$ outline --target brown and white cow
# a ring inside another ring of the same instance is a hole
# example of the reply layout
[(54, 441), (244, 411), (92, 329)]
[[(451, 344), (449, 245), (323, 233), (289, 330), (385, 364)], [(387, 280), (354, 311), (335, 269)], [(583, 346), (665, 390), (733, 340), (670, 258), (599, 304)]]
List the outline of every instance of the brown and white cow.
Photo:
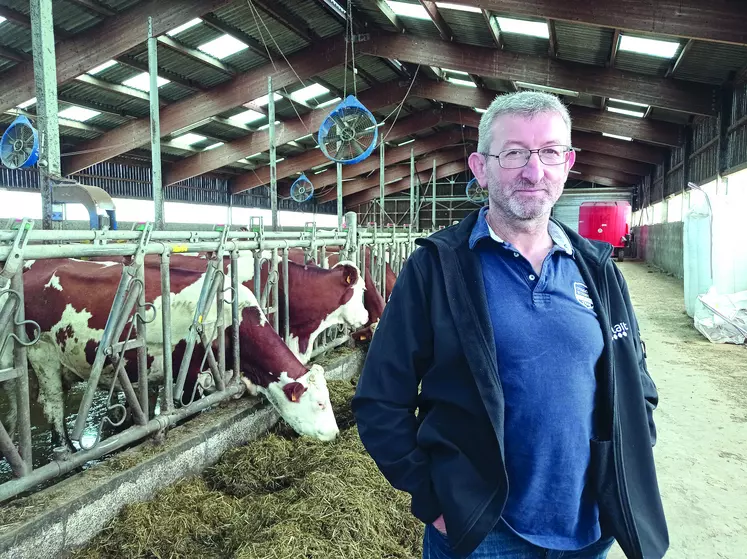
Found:
[[(364, 303), (365, 284), (357, 266), (348, 261), (340, 261), (328, 269), (303, 264), (303, 252), (291, 249), (289, 253), (288, 275), (289, 327), (290, 337), (287, 344), (298, 357), (301, 362), (306, 363), (310, 359), (314, 342), (319, 335), (331, 326), (344, 325), (357, 329), (368, 322), (369, 314)], [(254, 290), (254, 254), (250, 251), (241, 251), (238, 260), (239, 281), (247, 288)], [(282, 264), (280, 265), (278, 283), (280, 307), (280, 331), (284, 331), (284, 290)], [(267, 281), (269, 266), (266, 261), (261, 268), (260, 286), (264, 291)], [(271, 253), (264, 251), (262, 257), (269, 260)]]
[[(39, 381), (40, 399), (44, 413), (59, 440), (67, 441), (63, 423), (64, 415), (62, 384), (63, 376), (70, 380), (86, 380), (89, 374), (123, 270), (122, 262), (83, 261), (74, 259), (36, 260), (24, 275), (27, 319), (36, 321), (42, 330), (39, 342), (28, 349), (28, 359)], [(297, 432), (323, 440), (333, 440), (338, 431), (330, 403), (323, 369), (316, 364), (308, 369), (298, 360), (268, 323), (252, 292), (240, 285), (237, 294), (240, 312), (239, 337), (242, 375), (255, 393), (261, 392)], [(150, 380), (163, 379), (162, 357), (165, 350), (171, 352), (175, 374), (178, 369), (206, 270), (207, 260), (175, 255), (171, 259), (171, 294), (172, 348), (163, 348), (159, 257), (145, 257), (145, 300), (156, 308), (155, 320), (146, 327)], [(210, 326), (217, 320), (214, 305), (203, 321), (207, 332), (215, 334)], [(201, 351), (195, 351), (190, 367), (193, 380), (201, 362)], [(111, 379), (113, 369), (109, 363), (102, 376)], [(230, 305), (225, 302), (224, 315), (230, 317)], [(231, 284), (227, 274), (225, 289)]]

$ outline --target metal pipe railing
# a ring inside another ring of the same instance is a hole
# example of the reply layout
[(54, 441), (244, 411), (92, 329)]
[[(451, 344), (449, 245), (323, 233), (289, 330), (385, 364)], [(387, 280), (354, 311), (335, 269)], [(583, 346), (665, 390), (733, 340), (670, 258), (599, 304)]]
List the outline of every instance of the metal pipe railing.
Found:
[[(151, 231), (148, 225), (140, 231), (32, 231), (25, 231), (22, 255), (19, 251), (19, 231), (0, 231), (0, 263), (12, 258), (17, 267), (15, 273), (3, 275), (11, 279), (10, 291), (17, 292), (19, 301), (14, 304), (9, 294), (0, 310), (0, 335), (11, 330), (25, 343), (13, 342), (14, 369), (0, 370), (0, 382), (16, 379), (16, 396), (18, 411), (18, 450), (4, 425), (0, 424), (0, 449), (19, 479), (0, 485), (0, 501), (71, 470), (88, 461), (97, 458), (168, 427), (185, 418), (239, 393), (244, 388), (240, 382), (239, 311), (239, 251), (249, 251), (255, 257), (254, 292), (264, 310), (274, 315), (271, 324), (287, 342), (290, 336), (288, 273), (290, 248), (298, 248), (318, 258), (318, 264), (323, 267), (329, 250), (338, 250), (341, 259), (354, 260), (364, 278), (367, 268), (385, 297), (387, 262), (397, 275), (414, 247), (412, 229), (384, 231), (375, 225), (371, 228), (358, 227), (356, 214), (346, 214), (347, 231), (316, 230), (299, 232), (265, 232), (263, 228), (247, 232), (217, 231)], [(23, 261), (35, 259), (133, 256), (133, 263), (125, 267), (98, 350), (95, 365), (78, 412), (72, 438), (80, 441), (106, 359), (110, 357), (115, 369), (112, 382), (118, 382), (130, 405), (137, 425), (86, 448), (34, 470), (32, 464), (28, 377), (23, 306)], [(186, 352), (175, 383), (172, 363), (171, 298), (170, 260), (173, 253), (207, 253), (211, 255), (198, 305), (204, 316), (216, 303), (215, 324), (209, 327), (200, 324), (193, 332), (193, 343), (201, 342), (205, 353), (201, 369), (207, 364), (214, 377), (217, 392), (195, 401), (176, 407), (174, 400), (180, 400), (189, 361)], [(160, 415), (154, 419), (149, 418), (146, 334), (146, 315), (154, 309), (145, 301), (145, 270), (143, 262), (146, 255), (159, 255), (161, 299), (164, 386)], [(312, 358), (352, 340), (346, 328), (332, 327), (319, 336), (311, 353)], [(226, 379), (225, 305), (227, 289), (231, 291), (231, 377)], [(139, 374), (137, 394), (124, 369), (124, 351), (137, 349)], [(266, 260), (269, 288), (264, 295), (260, 292), (262, 269)], [(230, 289), (224, 272), (223, 253), (230, 254)], [(212, 340), (217, 340), (217, 359), (212, 350)], [(134, 327), (137, 338), (130, 339)]]

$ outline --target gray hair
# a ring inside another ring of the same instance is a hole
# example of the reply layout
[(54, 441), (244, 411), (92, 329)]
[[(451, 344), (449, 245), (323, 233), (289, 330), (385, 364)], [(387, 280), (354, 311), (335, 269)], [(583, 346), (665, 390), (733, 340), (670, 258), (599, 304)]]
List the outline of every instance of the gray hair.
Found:
[(570, 146), (571, 126), (571, 120), (568, 110), (558, 97), (548, 93), (533, 91), (521, 91), (497, 96), (481, 118), (479, 128), (478, 153), (488, 153), (492, 142), (492, 126), (497, 117), (508, 114), (521, 116), (527, 118), (534, 118), (537, 114), (548, 113), (557, 113), (562, 117), (568, 128), (568, 141)]

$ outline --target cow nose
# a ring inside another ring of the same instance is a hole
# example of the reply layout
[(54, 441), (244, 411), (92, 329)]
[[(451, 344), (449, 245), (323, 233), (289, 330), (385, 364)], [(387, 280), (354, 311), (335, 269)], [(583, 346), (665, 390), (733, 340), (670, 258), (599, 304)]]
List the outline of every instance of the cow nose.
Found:
[(335, 440), (335, 439), (339, 433), (339, 430), (336, 425), (335, 428), (331, 430), (325, 430), (318, 433), (318, 439), (324, 442), (329, 442)]

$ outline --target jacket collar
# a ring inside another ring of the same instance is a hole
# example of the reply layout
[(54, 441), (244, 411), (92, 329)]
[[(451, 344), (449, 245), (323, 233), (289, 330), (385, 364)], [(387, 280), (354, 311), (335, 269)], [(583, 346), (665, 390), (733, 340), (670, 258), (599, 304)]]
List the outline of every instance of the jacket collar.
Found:
[[(474, 249), (477, 243), (481, 240), (489, 237), (505, 246), (510, 246), (510, 244), (499, 237), (491, 227), (487, 221), (487, 216), (488, 206), (485, 206), (479, 210), (476, 222), (470, 235), (469, 244), (470, 249)], [(567, 253), (568, 255), (573, 256), (573, 249), (570, 240), (561, 227), (551, 220), (548, 225), (548, 232), (555, 246)]]
[[(456, 225), (453, 225), (424, 238), (417, 239), (416, 243), (421, 246), (429, 244), (437, 244), (444, 245), (454, 250), (464, 249), (469, 250), (471, 236), (480, 215), (480, 210), (475, 210)], [(589, 265), (595, 268), (602, 267), (613, 251), (612, 245), (608, 243), (599, 241), (591, 241), (582, 237), (574, 231), (552, 217), (551, 222), (562, 230), (569, 241), (576, 255), (580, 255)]]

